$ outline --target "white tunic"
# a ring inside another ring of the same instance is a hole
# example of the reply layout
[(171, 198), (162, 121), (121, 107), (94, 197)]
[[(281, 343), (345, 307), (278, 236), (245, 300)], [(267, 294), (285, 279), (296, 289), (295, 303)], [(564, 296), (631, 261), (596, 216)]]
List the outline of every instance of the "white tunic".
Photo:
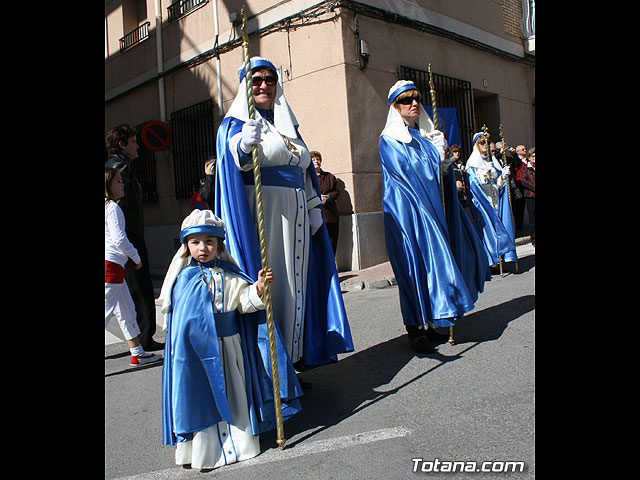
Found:
[[(267, 252), (269, 267), (273, 269), (274, 281), (271, 285), (273, 314), (282, 332), (288, 353), (295, 364), (302, 356), (303, 350), (305, 292), (310, 239), (310, 232), (308, 210), (322, 204), (314, 188), (308, 169), (311, 164), (310, 155), (302, 140), (289, 138), (299, 152), (299, 156), (295, 156), (290, 152), (281, 136), (270, 123), (263, 119), (262, 140), (258, 145), (260, 167), (270, 167), (286, 165), (295, 165), (303, 169), (304, 189), (262, 185), (262, 190)], [(230, 141), (229, 149), (238, 168), (244, 171), (252, 171), (252, 162), (240, 159), (237, 150), (241, 136), (239, 132)], [(247, 185), (245, 189), (257, 229), (257, 220), (255, 210), (255, 193), (253, 185)], [(262, 118), (258, 111), (255, 118)]]
[(495, 204), (491, 205), (497, 210), (497, 200), (499, 197), (499, 190), (503, 188), (505, 184), (505, 181), (501, 174), (501, 169), (497, 160), (493, 156), (493, 161), (489, 162), (478, 154), (472, 154), (470, 161), (466, 164), (467, 168), (473, 168), (473, 173), (478, 179), (481, 185), (483, 191), (490, 201), (492, 198), (492, 188), (493, 190), (493, 196)]

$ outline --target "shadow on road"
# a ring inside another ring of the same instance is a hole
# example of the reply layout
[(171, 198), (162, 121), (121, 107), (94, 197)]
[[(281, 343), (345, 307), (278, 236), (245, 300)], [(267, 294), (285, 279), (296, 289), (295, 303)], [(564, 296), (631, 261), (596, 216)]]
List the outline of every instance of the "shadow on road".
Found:
[[(289, 444), (286, 448), (292, 448), (314, 436), (392, 395), (444, 365), (462, 358), (465, 353), (483, 342), (495, 340), (500, 337), (510, 322), (535, 309), (535, 295), (527, 295), (471, 314), (463, 319), (455, 328), (456, 344), (472, 343), (467, 347), (451, 356), (444, 355), (438, 351), (429, 355), (418, 354), (411, 349), (404, 334), (343, 358), (337, 363), (305, 372), (304, 379), (312, 383), (312, 388), (306, 391), (302, 400), (304, 409), (285, 424), (285, 438), (291, 438), (302, 432), (312, 431)], [(383, 390), (415, 356), (433, 358), (440, 362), (403, 384), (389, 390)], [(260, 435), (262, 452), (277, 447), (275, 441), (275, 431)]]
[[(105, 373), (105, 378), (113, 376), (132, 373), (156, 367), (163, 367), (163, 361), (159, 361), (151, 363), (145, 365), (141, 365), (134, 367), (128, 367), (125, 369), (108, 373)], [(113, 356), (117, 358), (117, 355)]]

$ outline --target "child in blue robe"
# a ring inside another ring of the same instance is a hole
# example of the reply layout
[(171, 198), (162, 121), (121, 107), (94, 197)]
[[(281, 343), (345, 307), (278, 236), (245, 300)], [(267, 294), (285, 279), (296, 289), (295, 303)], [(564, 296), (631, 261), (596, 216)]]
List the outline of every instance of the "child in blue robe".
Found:
[[(265, 322), (255, 314), (264, 310), (265, 306), (261, 298), (265, 281), (273, 282), (272, 272), (260, 270), (256, 282), (240, 271), (223, 244), (224, 223), (209, 210), (194, 210), (183, 222), (180, 235), (181, 247), (174, 257), (166, 275), (160, 296), (167, 331), (162, 383), (163, 441), (165, 445), (176, 445), (175, 457), (177, 465), (190, 465), (195, 468), (210, 469), (251, 458), (260, 452), (258, 433), (275, 427), (270, 374), (270, 367), (264, 364), (264, 358), (269, 361), (268, 344), (265, 358), (264, 346), (260, 339), (259, 325)], [(300, 410), (299, 398), (302, 394), (294, 369), (279, 340), (277, 344), (283, 419), (287, 419)]]

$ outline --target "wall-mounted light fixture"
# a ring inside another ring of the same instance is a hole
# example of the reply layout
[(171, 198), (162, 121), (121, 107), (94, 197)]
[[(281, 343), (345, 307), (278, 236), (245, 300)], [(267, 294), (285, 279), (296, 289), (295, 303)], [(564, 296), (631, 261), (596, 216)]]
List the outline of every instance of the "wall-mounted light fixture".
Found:
[(354, 17), (354, 32), (355, 38), (356, 56), (356, 60), (359, 67), (363, 72), (367, 68), (370, 52), (368, 42), (360, 39), (359, 34), (358, 17), (358, 13)]
[(361, 39), (360, 42), (360, 56), (364, 57), (368, 57), (369, 55), (369, 45), (367, 41)]

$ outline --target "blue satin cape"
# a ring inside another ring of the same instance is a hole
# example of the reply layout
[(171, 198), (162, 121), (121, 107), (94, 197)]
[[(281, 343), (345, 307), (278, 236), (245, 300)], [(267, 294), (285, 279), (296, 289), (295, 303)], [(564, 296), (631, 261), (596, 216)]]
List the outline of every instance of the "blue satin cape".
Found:
[[(311, 238), (309, 254), (307, 282), (305, 294), (304, 343), (300, 369), (307, 369), (338, 361), (337, 354), (354, 351), (353, 343), (344, 305), (334, 258), (325, 223)], [(217, 137), (216, 187), (215, 192), (214, 213), (224, 221), (227, 235), (225, 243), (230, 253), (245, 272), (258, 272), (261, 267), (261, 259), (258, 236), (249, 205), (241, 172), (237, 167), (229, 150), (229, 140), (242, 129), (243, 122), (233, 117), (225, 117), (218, 130)], [(320, 197), (321, 193), (315, 169), (309, 168), (314, 187)], [(258, 330), (259, 339), (266, 341), (267, 334), (266, 325)], [(265, 312), (259, 312), (263, 317)]]
[(466, 172), (471, 196), (471, 200), (468, 204), (477, 230), (482, 240), (486, 256), (490, 265), (495, 265), (499, 263), (499, 257), (503, 256), (504, 262), (517, 262), (513, 225), (507, 190), (507, 185), (499, 191), (497, 203), (497, 212), (492, 205), (491, 198), (486, 195), (481, 186), (480, 180), (475, 175), (472, 168), (467, 168)]
[(426, 325), (428, 320), (441, 327), (452, 326), (456, 318), (471, 310), (490, 275), (480, 240), (458, 200), (453, 171), (443, 177), (447, 215), (445, 219), (439, 186), (439, 171), (440, 157), (436, 148), (427, 140), (422, 138), (417, 130), (409, 128), (412, 138), (411, 143), (405, 144), (385, 135), (380, 136), (379, 151), (383, 181), (383, 195), (382, 204), (387, 252), (398, 283), (403, 322), (407, 325)]
[[(218, 343), (219, 331), (215, 320), (210, 291), (196, 262), (192, 260), (191, 264), (181, 271), (173, 285), (171, 309), (167, 317), (167, 330), (162, 378), (162, 404), (163, 444), (173, 446), (177, 442), (191, 440), (194, 433), (223, 421), (233, 423), (226, 395), (225, 381)], [(258, 312), (248, 314), (236, 313), (237, 329), (240, 334), (244, 362), (245, 380), (249, 409), (249, 421), (253, 435), (274, 429), (276, 425), (268, 345), (268, 341), (258, 336), (258, 330), (266, 330), (265, 317)], [(283, 420), (285, 421), (302, 409), (299, 399), (303, 393), (282, 341), (281, 335), (276, 323), (276, 345)], [(216, 265), (252, 284), (251, 279), (229, 263), (217, 261)], [(210, 278), (210, 270), (204, 269), (208, 282)]]

